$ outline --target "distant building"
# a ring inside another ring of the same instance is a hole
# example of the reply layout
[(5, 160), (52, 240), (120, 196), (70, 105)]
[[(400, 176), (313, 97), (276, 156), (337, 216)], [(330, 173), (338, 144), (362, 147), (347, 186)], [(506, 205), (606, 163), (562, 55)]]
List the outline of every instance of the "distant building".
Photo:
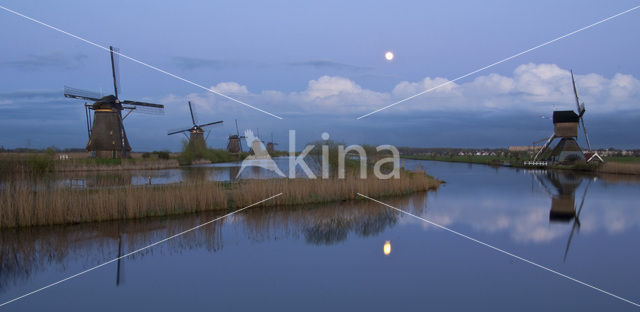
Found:
[(539, 148), (540, 147), (534, 146), (509, 146), (508, 149), (511, 152), (536, 152)]

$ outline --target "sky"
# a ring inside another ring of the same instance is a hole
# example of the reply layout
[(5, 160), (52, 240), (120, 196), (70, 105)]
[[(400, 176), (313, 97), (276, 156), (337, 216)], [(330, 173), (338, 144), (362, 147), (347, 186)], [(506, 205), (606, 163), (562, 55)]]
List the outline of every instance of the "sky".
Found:
[[(362, 119), (358, 117), (471, 72), (495, 62), (639, 5), (639, 1), (385, 1), (333, 1), (311, 2), (279, 1), (195, 1), (187, 3), (168, 1), (112, 1), (101, 3), (82, 1), (0, 1), (0, 5), (103, 46), (115, 45), (123, 54), (210, 89), (284, 118), (280, 120), (120, 56), (120, 98), (165, 104), (164, 115), (131, 114), (124, 122), (133, 151), (179, 150), (183, 136), (167, 136), (167, 131), (191, 126), (187, 101), (194, 103), (197, 119), (202, 123), (223, 120), (222, 126), (212, 128), (207, 143), (215, 148), (225, 148), (228, 134), (235, 133), (236, 118), (241, 132), (249, 128), (268, 141), (272, 134), (280, 149), (288, 149), (288, 130), (296, 130), (297, 149), (327, 132), (332, 140), (353, 144), (391, 145), (421, 147), (503, 147), (529, 144), (552, 134), (552, 110), (576, 109), (569, 70), (573, 69), (580, 98), (587, 107), (584, 119), (593, 147), (640, 148), (638, 141), (640, 109), (640, 40), (640, 9), (628, 13), (456, 81)], [(107, 94), (113, 93), (109, 52), (0, 9), (0, 145), (6, 148), (56, 146), (60, 148), (85, 147), (88, 138), (82, 101), (62, 97), (64, 85)], [(384, 59), (387, 50), (396, 54), (392, 62)]]

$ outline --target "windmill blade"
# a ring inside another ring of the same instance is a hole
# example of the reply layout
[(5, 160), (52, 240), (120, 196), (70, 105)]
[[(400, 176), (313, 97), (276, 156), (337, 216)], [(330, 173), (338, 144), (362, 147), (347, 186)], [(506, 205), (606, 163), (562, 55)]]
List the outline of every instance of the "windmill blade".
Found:
[(237, 131), (238, 138), (240, 136), (239, 132), (238, 127), (237, 119), (235, 119), (236, 133)]
[(196, 126), (196, 121), (195, 119), (193, 110), (192, 105), (190, 101), (188, 101), (188, 103), (189, 107), (192, 120), (193, 125)]
[(223, 123), (223, 121), (217, 121), (215, 122), (199, 125), (200, 129), (201, 128), (212, 126), (214, 125)]
[(65, 86), (64, 89), (64, 96), (68, 98), (73, 98), (93, 101), (97, 101), (102, 97), (100, 93), (88, 91), (71, 87)]
[(566, 260), (570, 246), (575, 230), (580, 228), (581, 223), (580, 225), (579, 217), (585, 201), (586, 195), (591, 184), (592, 180), (590, 180), (585, 188), (581, 202), (578, 210), (577, 211), (575, 218), (569, 238), (566, 246), (564, 255), (563, 259), (563, 263)]
[[(586, 187), (585, 188), (581, 202), (581, 203), (576, 215), (576, 219), (580, 220), (579, 219), (579, 217), (584, 204), (587, 193), (590, 186), (592, 182), (590, 179)], [(578, 224), (580, 223), (578, 220)]]
[(151, 115), (162, 115), (164, 114), (164, 110), (159, 108), (143, 106), (131, 106), (127, 107), (122, 107), (125, 109), (129, 109), (133, 111), (131, 112)]
[(110, 46), (110, 52), (113, 82), (114, 88), (114, 94), (117, 99), (118, 97), (119, 91), (121, 92), (120, 88), (119, 75), (119, 49), (115, 48), (112, 46)]
[(125, 100), (120, 102), (123, 104), (132, 105), (149, 107), (163, 109), (164, 107), (164, 105), (137, 101)]
[(193, 128), (189, 128), (189, 129), (180, 130), (168, 132), (168, 135), (171, 135), (184, 132), (189, 131)]
[(128, 105), (134, 105), (135, 111), (136, 112), (147, 114), (160, 115), (164, 114), (164, 105), (149, 103), (136, 101), (124, 100), (126, 101), (121, 101), (121, 104)]
[(584, 103), (580, 104), (574, 77), (572, 72), (571, 70), (571, 74), (573, 89), (574, 93), (577, 107), (577, 111), (580, 118), (581, 125), (583, 129), (583, 132), (585, 136), (585, 140), (587, 144), (588, 150), (591, 151), (591, 149), (586, 128), (584, 124), (583, 116), (586, 109)]
[(90, 141), (91, 137), (91, 133), (90, 116), (89, 118), (90, 114), (88, 103), (87, 105), (85, 101), (85, 112), (86, 122), (88, 134), (88, 138)]
[(119, 235), (118, 250), (118, 257), (116, 275), (116, 287), (119, 286), (120, 282), (121, 261), (122, 247), (122, 237), (123, 236)]
[(581, 107), (579, 100), (579, 99), (575, 82), (574, 77), (572, 70), (571, 69), (571, 74), (573, 89), (575, 97), (577, 107), (577, 111), (579, 116), (582, 116), (584, 112), (584, 107)]
[(583, 118), (581, 115), (580, 120), (581, 124), (585, 138), (585, 139), (587, 146), (588, 150), (591, 152), (592, 150), (590, 145), (590, 141), (589, 140), (588, 135)]

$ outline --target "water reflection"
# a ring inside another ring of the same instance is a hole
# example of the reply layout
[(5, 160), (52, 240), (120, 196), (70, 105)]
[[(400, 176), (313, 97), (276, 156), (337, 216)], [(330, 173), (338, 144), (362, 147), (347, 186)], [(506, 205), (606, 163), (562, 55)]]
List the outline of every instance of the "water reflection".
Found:
[[(200, 223), (200, 217), (192, 217), (163, 220), (127, 221), (86, 224), (67, 226), (5, 229), (0, 232), (0, 292), (29, 280), (32, 275), (52, 270), (72, 273), (118, 257), (136, 249), (194, 226)], [(185, 234), (185, 239), (178, 241), (168, 241), (165, 248), (143, 251), (127, 257), (126, 261), (143, 258), (152, 253), (175, 253), (184, 249), (203, 248), (214, 252), (221, 248), (222, 239), (219, 224), (214, 224), (196, 231)], [(122, 273), (122, 263), (119, 263), (119, 271), (115, 278), (117, 286), (120, 282)]]
[[(150, 185), (180, 183), (190, 183), (208, 181), (233, 181), (239, 179), (262, 179), (281, 178), (273, 172), (257, 166), (250, 167), (239, 175), (242, 162), (229, 162), (227, 163), (203, 164), (171, 169), (119, 171), (79, 171), (59, 172), (40, 177), (35, 182), (29, 179), (16, 177), (0, 177), (0, 187), (5, 187), (6, 182), (16, 182), (33, 184), (38, 188), (60, 187), (80, 189), (87, 188), (111, 188), (124, 187), (132, 185)], [(289, 157), (277, 157), (273, 159), (281, 170), (288, 173)], [(315, 174), (319, 174), (320, 169), (311, 162), (310, 167)], [(297, 170), (295, 174), (299, 177), (307, 177), (302, 171)]]
[[(216, 213), (207, 213), (196, 216), (185, 216), (167, 219), (111, 222), (54, 227), (39, 227), (20, 229), (7, 229), (0, 232), (0, 293), (6, 289), (29, 280), (32, 275), (54, 269), (72, 273), (108, 261), (216, 217)], [(304, 237), (304, 241), (312, 245), (328, 245), (344, 242), (351, 235), (366, 237), (378, 234), (397, 223), (399, 216), (396, 212), (371, 202), (359, 202), (289, 208), (257, 208), (249, 213), (222, 220), (155, 247), (127, 257), (116, 263), (115, 285), (119, 286), (123, 280), (125, 263), (154, 254), (174, 254), (195, 249), (204, 249), (210, 252), (216, 252), (223, 249), (223, 235), (222, 228), (228, 221), (235, 227), (243, 228), (248, 239), (257, 242), (266, 242), (285, 237)], [(426, 193), (422, 195), (389, 200), (396, 205), (424, 208)], [(85, 259), (80, 267), (68, 266), (79, 259)]]
[[(320, 293), (336, 299), (336, 305), (358, 301), (356, 306), (370, 304), (370, 293), (386, 293), (392, 298), (386, 310), (422, 306), (424, 292), (432, 294), (430, 302), (437, 302), (433, 309), (453, 306), (452, 310), (471, 310), (480, 299), (511, 311), (522, 306), (518, 303), (531, 297), (552, 299), (532, 302), (524, 310), (564, 309), (605, 310), (611, 302), (606, 298), (591, 296), (569, 303), (557, 294), (584, 296), (584, 289), (553, 278), (547, 279), (527, 265), (509, 265), (511, 260), (410, 217), (370, 201), (356, 201), (333, 204), (278, 208), (256, 207), (136, 254), (88, 274), (83, 279), (32, 297), (15, 309), (34, 310), (47, 308), (51, 298), (71, 289), (81, 298), (88, 297), (87, 310), (103, 292), (114, 302), (130, 303), (136, 298), (153, 298), (145, 308), (157, 310), (177, 310), (179, 306), (170, 306), (170, 301), (196, 310), (198, 301), (184, 301), (190, 294), (206, 291), (200, 298), (210, 304), (213, 295), (220, 309), (228, 310), (246, 302), (247, 295), (264, 305), (289, 303), (297, 298), (303, 303), (290, 309), (302, 309)], [(535, 172), (473, 165), (405, 161), (407, 168), (419, 165), (432, 175), (448, 181), (438, 192), (397, 198), (381, 198), (384, 202), (583, 280), (632, 298), (640, 273), (636, 268), (640, 253), (634, 246), (640, 231), (640, 215), (637, 178), (580, 175), (569, 172)], [(150, 244), (219, 216), (222, 212), (143, 220), (6, 230), (0, 231), (0, 301), (5, 301), (29, 291)], [(229, 167), (206, 168), (194, 172), (178, 171), (181, 179), (217, 179), (214, 172), (223, 172), (226, 177), (234, 176)], [(473, 296), (484, 286), (481, 298)], [(512, 304), (503, 298), (519, 298)], [(486, 288), (487, 279), (492, 280), (492, 287)], [(108, 311), (112, 306), (96, 306)], [(451, 300), (462, 296), (470, 300)], [(446, 282), (456, 280), (449, 288)], [(256, 309), (261, 306), (241, 306)], [(327, 310), (336, 306), (321, 306)]]
[[(575, 197), (576, 190), (582, 183), (585, 178), (570, 172), (558, 171), (547, 171), (543, 172), (533, 172), (532, 174), (551, 198), (551, 206), (549, 216), (549, 221), (568, 222), (576, 217)], [(584, 204), (585, 191), (582, 202)]]
[(383, 251), (384, 255), (389, 255), (391, 252), (391, 246), (390, 241), (386, 241), (384, 245), (383, 246)]
[[(550, 222), (560, 222), (567, 223), (573, 220), (569, 236), (564, 253), (563, 261), (566, 261), (573, 237), (575, 233), (580, 227), (580, 216), (592, 179), (583, 177), (570, 172), (560, 171), (546, 171), (542, 173), (538, 172), (532, 174), (551, 198), (551, 208), (549, 214), (549, 218)], [(588, 180), (578, 206), (576, 208), (576, 190), (586, 178)]]

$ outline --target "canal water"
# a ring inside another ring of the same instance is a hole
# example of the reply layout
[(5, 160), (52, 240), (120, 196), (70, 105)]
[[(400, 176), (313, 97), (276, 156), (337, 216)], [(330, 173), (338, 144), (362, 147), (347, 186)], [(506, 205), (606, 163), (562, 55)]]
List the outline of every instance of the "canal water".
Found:
[[(234, 162), (183, 166), (179, 168), (152, 170), (135, 170), (123, 171), (119, 170), (107, 171), (72, 171), (51, 173), (37, 178), (37, 187), (52, 187), (81, 189), (104, 188), (115, 188), (136, 185), (155, 185), (209, 181), (217, 181), (224, 182), (245, 179), (269, 179), (282, 177), (273, 171), (266, 170), (259, 166), (250, 166), (242, 168), (242, 161)], [(285, 175), (289, 177), (289, 157), (275, 157), (273, 159), (276, 165)], [(0, 178), (0, 188), (6, 187), (7, 182), (19, 182), (33, 183), (33, 179), (23, 179), (14, 177)], [(322, 173), (314, 159), (305, 159), (311, 171), (318, 176)], [(303, 170), (296, 170), (296, 177), (307, 177)], [(259, 165), (261, 161), (256, 161)]]
[[(635, 306), (486, 247), (371, 201), (279, 208), (252, 208), (1, 307), (0, 311), (66, 310), (73, 311), (153, 310), (160, 311), (193, 310), (302, 310), (306, 311), (355, 310), (539, 311), (544, 310), (620, 311), (637, 310)], [(629, 176), (587, 176), (564, 172), (531, 171), (456, 163), (404, 160), (404, 167), (422, 169), (446, 182), (438, 191), (382, 200), (394, 206), (634, 302), (640, 302), (640, 180)], [(0, 303), (4, 302), (217, 217), (217, 212), (133, 221), (10, 230), (0, 231)], [(218, 168), (191, 168), (193, 176), (207, 177)], [(179, 169), (164, 178), (186, 177)]]

